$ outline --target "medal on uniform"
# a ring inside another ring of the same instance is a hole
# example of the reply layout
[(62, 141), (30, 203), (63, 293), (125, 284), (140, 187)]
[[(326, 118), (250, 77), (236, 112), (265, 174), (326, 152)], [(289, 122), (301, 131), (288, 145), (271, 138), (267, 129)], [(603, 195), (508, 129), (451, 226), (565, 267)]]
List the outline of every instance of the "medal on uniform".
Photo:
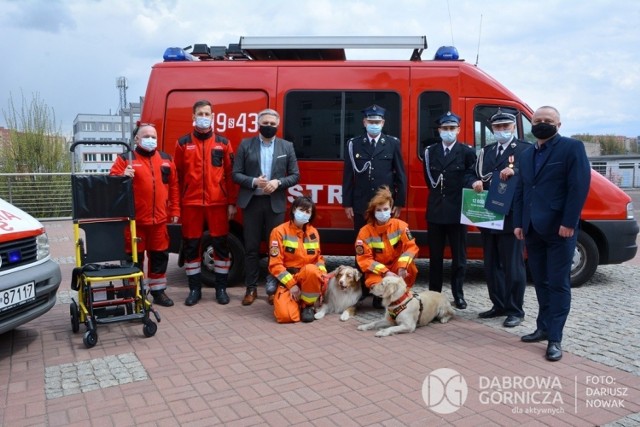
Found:
[(513, 168), (514, 166), (514, 160), (515, 160), (513, 155), (510, 155), (508, 159), (509, 164), (508, 165), (509, 168)]

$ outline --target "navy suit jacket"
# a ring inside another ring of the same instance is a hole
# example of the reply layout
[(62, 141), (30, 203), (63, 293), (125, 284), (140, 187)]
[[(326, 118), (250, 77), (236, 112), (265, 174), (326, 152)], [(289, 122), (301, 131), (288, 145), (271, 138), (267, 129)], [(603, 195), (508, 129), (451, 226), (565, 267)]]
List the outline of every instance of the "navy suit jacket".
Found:
[[(591, 175), (591, 170), (584, 145), (581, 141), (557, 135), (545, 143), (542, 152), (535, 144), (522, 153), (519, 166), (520, 180), (514, 198), (514, 228), (523, 228), (526, 235), (532, 225), (539, 234), (557, 234), (561, 225), (570, 228), (577, 229), (581, 212), (589, 191)], [(540, 165), (536, 172), (535, 156), (541, 156)]]
[[(271, 179), (279, 179), (282, 184), (270, 197), (272, 210), (276, 213), (286, 212), (287, 194), (286, 189), (297, 184), (300, 176), (293, 143), (276, 137), (273, 142), (274, 148), (271, 172)], [(254, 193), (255, 189), (252, 185), (253, 179), (262, 175), (260, 160), (260, 138), (256, 136), (251, 138), (247, 138), (242, 141), (237, 151), (232, 172), (233, 180), (240, 185), (237, 204), (241, 208), (246, 208)]]

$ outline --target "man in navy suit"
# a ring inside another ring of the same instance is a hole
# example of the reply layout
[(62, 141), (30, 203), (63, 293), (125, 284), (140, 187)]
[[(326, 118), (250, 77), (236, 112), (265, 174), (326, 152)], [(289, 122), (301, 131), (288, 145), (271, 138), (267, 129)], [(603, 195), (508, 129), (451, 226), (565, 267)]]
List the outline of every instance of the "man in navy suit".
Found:
[(563, 328), (570, 310), (571, 295), (570, 276), (573, 255), (575, 251), (580, 214), (589, 190), (591, 172), (584, 145), (581, 141), (560, 136), (557, 132), (561, 125), (560, 115), (556, 107), (544, 106), (535, 111), (532, 120), (532, 132), (537, 140), (536, 144), (522, 153), (520, 164), (520, 178), (514, 199), (514, 234), (520, 240), (524, 239), (528, 255), (528, 261), (535, 287), (539, 308), (536, 331), (521, 338), (524, 342), (548, 341), (546, 359), (550, 361), (560, 360), (562, 356), (561, 344)]
[(474, 168), (476, 160), (475, 149), (457, 139), (460, 129), (460, 117), (450, 111), (438, 119), (439, 134), (442, 141), (426, 148), (424, 155), (424, 173), (429, 192), (426, 217), (428, 225), (428, 237), (430, 253), (429, 270), (429, 290), (441, 292), (443, 281), (443, 264), (444, 252), (447, 239), (450, 247), (452, 259), (451, 268), (451, 290), (456, 308), (465, 310), (467, 306), (463, 292), (463, 284), (466, 267), (466, 248), (467, 226), (460, 223), (462, 200), (462, 189), (471, 187), (476, 178)]
[[(272, 109), (266, 109), (258, 113), (259, 135), (241, 141), (233, 166), (232, 178), (240, 187), (237, 204), (243, 210), (244, 242), (246, 251), (245, 266), (245, 278), (246, 292), (241, 305), (250, 306), (257, 297), (257, 284), (259, 276), (259, 252), (261, 240), (268, 241), (271, 230), (285, 221), (287, 197), (286, 189), (297, 184), (300, 175), (293, 143), (276, 137), (277, 130), (280, 123), (280, 114)], [(269, 297), (269, 303), (273, 303), (273, 295), (276, 291), (277, 282), (268, 277), (266, 291)]]

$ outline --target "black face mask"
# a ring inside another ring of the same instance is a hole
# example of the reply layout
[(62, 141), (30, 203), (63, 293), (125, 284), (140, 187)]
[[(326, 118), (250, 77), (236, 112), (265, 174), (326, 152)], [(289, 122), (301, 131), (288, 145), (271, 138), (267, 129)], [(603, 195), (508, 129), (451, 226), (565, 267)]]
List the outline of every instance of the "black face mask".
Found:
[(557, 132), (557, 126), (547, 123), (539, 123), (532, 126), (531, 132), (536, 138), (541, 140), (545, 140), (554, 136)]
[(277, 131), (277, 127), (265, 125), (260, 125), (259, 130), (260, 134), (265, 138), (269, 139), (275, 136)]

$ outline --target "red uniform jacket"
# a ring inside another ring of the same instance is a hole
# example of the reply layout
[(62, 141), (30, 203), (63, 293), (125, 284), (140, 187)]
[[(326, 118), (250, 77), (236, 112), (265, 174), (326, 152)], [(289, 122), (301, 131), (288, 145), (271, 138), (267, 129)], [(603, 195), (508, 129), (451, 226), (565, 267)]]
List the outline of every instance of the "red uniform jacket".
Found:
[(183, 206), (207, 206), (236, 205), (237, 189), (232, 180), (232, 169), (234, 157), (233, 150), (228, 140), (211, 132), (205, 135), (193, 132), (180, 138), (177, 143), (175, 151), (175, 163), (178, 173), (178, 177), (180, 186), (181, 202)]
[[(132, 166), (135, 172), (133, 183), (136, 218), (137, 225), (145, 225), (165, 223), (169, 221), (170, 217), (180, 217), (179, 194), (177, 172), (170, 155), (157, 150), (150, 154), (137, 148), (132, 154)], [(117, 157), (110, 171), (110, 175), (122, 176), (128, 164), (127, 154), (123, 154)]]
[(326, 273), (325, 261), (321, 253), (320, 248), (319, 233), (311, 224), (307, 224), (304, 231), (296, 226), (291, 220), (273, 229), (270, 236), (269, 261), (269, 272), (289, 289), (297, 284), (294, 275), (287, 269), (299, 269), (308, 264), (314, 264), (324, 273)]

